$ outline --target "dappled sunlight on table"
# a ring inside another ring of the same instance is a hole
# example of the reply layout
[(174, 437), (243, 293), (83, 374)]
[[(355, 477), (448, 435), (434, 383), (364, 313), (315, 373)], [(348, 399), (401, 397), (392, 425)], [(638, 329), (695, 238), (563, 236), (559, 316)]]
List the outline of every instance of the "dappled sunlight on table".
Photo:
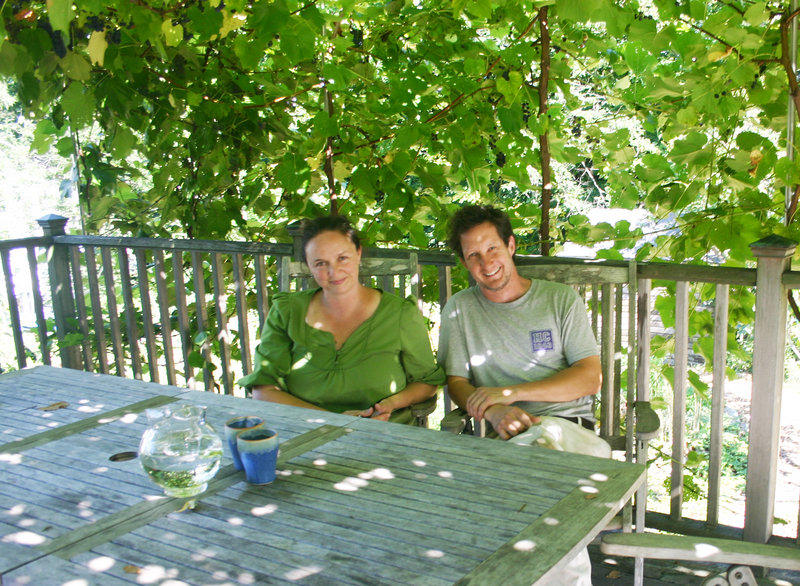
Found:
[(322, 567), (316, 566), (306, 566), (308, 567), (298, 568), (290, 571), (285, 574), (284, 577), (289, 580), (293, 581), (297, 581), (319, 573), (323, 571)]
[(524, 539), (518, 541), (514, 543), (513, 548), (518, 551), (532, 551), (536, 548), (536, 544), (532, 540)]
[(2, 537), (1, 542), (6, 543), (11, 543), (21, 545), (32, 546), (41, 545), (46, 541), (46, 537), (30, 531), (20, 531), (20, 532), (8, 534)]

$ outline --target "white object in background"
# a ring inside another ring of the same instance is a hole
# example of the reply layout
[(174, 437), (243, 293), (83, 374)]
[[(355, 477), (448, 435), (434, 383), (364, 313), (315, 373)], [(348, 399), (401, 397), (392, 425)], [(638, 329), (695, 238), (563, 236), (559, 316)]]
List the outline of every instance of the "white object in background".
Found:
[(757, 586), (757, 582), (750, 567), (746, 566), (734, 566), (728, 570), (728, 581), (731, 586)]

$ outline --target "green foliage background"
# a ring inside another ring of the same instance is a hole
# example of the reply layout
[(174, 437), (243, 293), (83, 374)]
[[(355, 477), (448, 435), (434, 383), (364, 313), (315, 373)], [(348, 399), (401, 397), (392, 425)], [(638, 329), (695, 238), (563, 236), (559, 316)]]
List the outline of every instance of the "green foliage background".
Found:
[(640, 243), (645, 234), (627, 222), (590, 226), (583, 212), (594, 205), (648, 210), (656, 232), (638, 250), (639, 259), (700, 260), (712, 250), (722, 262), (741, 265), (751, 259), (748, 244), (769, 233), (798, 236), (793, 216), (785, 222), (784, 191), (800, 185), (798, 165), (786, 153), (787, 96), (797, 80), (782, 51), (793, 16), (782, 2), (736, 1), (472, 0), (208, 1), (52, 0), (48, 2), (5, 0), (2, 5), (0, 73), (12, 80), (23, 109), (38, 121), (35, 146), (43, 152), (53, 144), (65, 157), (75, 157), (86, 230), (160, 236), (261, 239), (285, 237), (286, 222), (334, 208), (360, 220), (369, 243), (401, 243), (423, 248), (441, 245), (446, 215), (461, 201), (486, 200), (509, 207), (530, 253), (565, 242), (612, 244), (602, 255), (614, 257)]
[[(567, 242), (602, 246), (597, 256), (746, 266), (753, 262), (749, 244), (772, 233), (800, 241), (795, 213), (800, 186), (800, 168), (787, 137), (790, 110), (797, 112), (800, 94), (791, 55), (790, 28), (798, 16), (779, 0), (277, 0), (250, 2), (243, 0), (3, 0), (0, 10), (0, 73), (12, 86), (22, 114), (35, 121), (34, 148), (41, 154), (54, 148), (76, 166), (83, 229), (88, 233), (245, 240), (286, 240), (286, 223), (335, 209), (357, 220), (368, 244), (441, 248), (448, 215), (463, 202), (487, 201), (509, 209), (523, 252), (549, 254)], [(748, 327), (753, 318), (752, 292), (743, 289), (732, 292), (730, 353), (747, 368)], [(588, 210), (601, 206), (646, 212), (647, 224), (588, 222)], [(690, 331), (697, 352), (711, 358), (710, 311), (693, 311)], [(669, 327), (672, 290), (665, 288), (655, 304)], [(671, 340), (654, 340), (654, 358), (670, 353)], [(695, 285), (691, 295), (699, 304), (710, 297), (709, 286)], [(705, 396), (706, 385), (692, 372), (692, 392)]]

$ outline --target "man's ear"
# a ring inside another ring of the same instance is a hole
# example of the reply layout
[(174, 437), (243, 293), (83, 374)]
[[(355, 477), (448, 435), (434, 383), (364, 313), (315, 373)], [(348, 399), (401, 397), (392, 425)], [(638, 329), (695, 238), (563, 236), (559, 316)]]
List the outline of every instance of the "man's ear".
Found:
[(508, 245), (507, 244), (510, 254), (513, 256), (516, 250), (516, 243), (515, 238), (512, 234), (509, 238)]

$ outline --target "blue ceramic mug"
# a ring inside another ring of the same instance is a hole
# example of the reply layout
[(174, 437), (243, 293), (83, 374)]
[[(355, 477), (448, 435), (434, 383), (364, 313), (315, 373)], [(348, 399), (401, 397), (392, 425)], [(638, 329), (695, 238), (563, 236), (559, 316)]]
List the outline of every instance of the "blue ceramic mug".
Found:
[(240, 457), (244, 467), (247, 481), (252, 484), (261, 485), (268, 484), (274, 481), (276, 476), (276, 468), (279, 449), (278, 432), (270, 429), (260, 427), (239, 433), (237, 440), (237, 445)]
[(258, 416), (247, 415), (232, 418), (225, 423), (225, 437), (232, 455), (234, 465), (237, 470), (244, 470), (238, 449), (237, 442), (238, 435), (245, 431), (260, 428), (264, 423), (264, 419)]

